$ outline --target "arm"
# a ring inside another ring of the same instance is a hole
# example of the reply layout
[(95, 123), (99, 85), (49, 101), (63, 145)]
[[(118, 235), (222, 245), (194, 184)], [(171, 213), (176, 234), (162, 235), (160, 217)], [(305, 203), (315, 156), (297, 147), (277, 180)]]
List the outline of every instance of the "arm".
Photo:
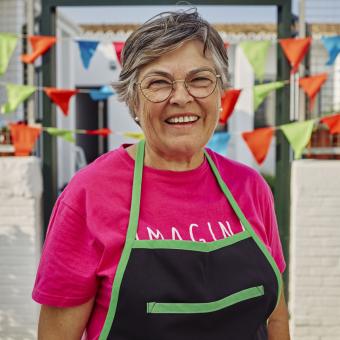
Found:
[(80, 340), (84, 331), (92, 309), (94, 301), (94, 297), (91, 300), (79, 306), (65, 308), (53, 307), (42, 305), (40, 313), (38, 329), (38, 340), (55, 340), (59, 339), (68, 340)]
[(275, 309), (270, 316), (268, 320), (268, 340), (290, 340), (289, 329), (289, 318), (287, 306), (285, 300), (283, 289), (280, 296), (279, 302)]

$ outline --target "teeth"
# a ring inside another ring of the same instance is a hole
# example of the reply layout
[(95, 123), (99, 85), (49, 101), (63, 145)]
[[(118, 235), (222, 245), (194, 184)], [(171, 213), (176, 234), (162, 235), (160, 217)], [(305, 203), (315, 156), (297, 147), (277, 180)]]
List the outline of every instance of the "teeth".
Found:
[(167, 120), (167, 122), (175, 124), (178, 123), (182, 123), (193, 122), (199, 119), (198, 118), (197, 116), (181, 116), (179, 117), (174, 117)]

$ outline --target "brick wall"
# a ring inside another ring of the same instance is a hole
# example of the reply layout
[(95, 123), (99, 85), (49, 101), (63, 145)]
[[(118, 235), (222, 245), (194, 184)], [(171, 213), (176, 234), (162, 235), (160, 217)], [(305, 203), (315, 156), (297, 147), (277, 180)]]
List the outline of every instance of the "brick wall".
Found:
[(291, 192), (291, 244), (290, 267), (290, 294), (289, 305), (291, 314), (292, 338), (296, 340), (340, 340), (340, 334), (340, 190), (340, 161), (301, 160), (293, 162), (292, 169)]
[(40, 255), (41, 241), (41, 207), (42, 179), (39, 159), (34, 157), (0, 157), (0, 278), (0, 339), (23, 340), (36, 340), (36, 328), (38, 313), (38, 305), (31, 300), (31, 292), (34, 281), (37, 263)]

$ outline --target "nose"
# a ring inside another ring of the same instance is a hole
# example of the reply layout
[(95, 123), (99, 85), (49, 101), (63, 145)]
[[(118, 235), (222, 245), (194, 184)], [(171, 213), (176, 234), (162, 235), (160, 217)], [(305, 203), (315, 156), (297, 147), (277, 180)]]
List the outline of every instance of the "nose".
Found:
[(185, 82), (184, 80), (175, 80), (173, 83), (173, 89), (170, 98), (170, 104), (177, 104), (181, 106), (193, 101), (194, 98), (191, 96), (186, 87)]

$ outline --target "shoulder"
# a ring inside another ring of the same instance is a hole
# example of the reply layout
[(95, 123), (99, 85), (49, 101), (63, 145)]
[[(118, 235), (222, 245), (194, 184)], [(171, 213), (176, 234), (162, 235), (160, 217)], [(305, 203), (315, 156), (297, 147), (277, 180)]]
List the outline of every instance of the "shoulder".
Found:
[(86, 205), (86, 203), (91, 203), (90, 200), (102, 199), (109, 194), (111, 194), (113, 189), (117, 187), (117, 182), (121, 186), (131, 177), (132, 181), (133, 161), (129, 156), (122, 146), (102, 155), (94, 161), (76, 173), (67, 185), (60, 197), (60, 200), (75, 208)]
[(220, 173), (222, 178), (226, 183), (227, 185), (232, 187), (237, 186), (243, 186), (244, 189), (250, 189), (254, 193), (258, 191), (263, 191), (267, 192), (271, 190), (270, 189), (267, 183), (258, 171), (244, 164), (230, 159), (215, 152), (208, 148), (206, 148), (207, 152), (211, 157), (216, 165)]

